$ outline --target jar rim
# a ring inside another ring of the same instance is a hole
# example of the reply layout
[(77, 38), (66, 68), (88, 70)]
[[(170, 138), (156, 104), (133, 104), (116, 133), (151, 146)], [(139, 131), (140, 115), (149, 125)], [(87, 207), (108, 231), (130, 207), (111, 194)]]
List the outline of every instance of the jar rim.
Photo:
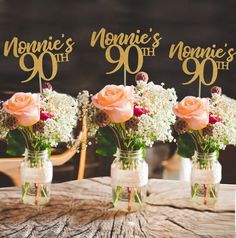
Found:
[(37, 154), (39, 156), (44, 156), (48, 155), (48, 149), (42, 150), (30, 150), (32, 149), (25, 148), (25, 153), (24, 154), (29, 156), (33, 155), (32, 156)]
[(119, 148), (118, 147), (115, 155), (117, 156), (124, 157), (143, 157), (143, 152), (142, 148), (141, 148), (137, 150), (123, 150)]
[(200, 157), (202, 159), (217, 159), (217, 151), (216, 151), (209, 153), (195, 151), (194, 157), (197, 159)]
[(211, 152), (210, 153), (206, 152), (200, 152), (196, 151), (194, 152), (198, 155), (215, 155), (217, 151)]

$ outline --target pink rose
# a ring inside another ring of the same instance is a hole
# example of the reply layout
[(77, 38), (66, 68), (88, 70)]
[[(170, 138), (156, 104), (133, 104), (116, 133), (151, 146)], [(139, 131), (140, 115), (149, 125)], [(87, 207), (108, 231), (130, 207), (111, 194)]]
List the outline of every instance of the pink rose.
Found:
[(214, 124), (218, 122), (221, 122), (222, 120), (222, 119), (218, 117), (213, 115), (209, 115), (209, 122), (210, 124)]
[(124, 122), (130, 119), (133, 115), (133, 102), (134, 98), (133, 91), (133, 87), (131, 86), (127, 86), (119, 85), (121, 86), (113, 85), (108, 85), (105, 87), (98, 93), (92, 97), (92, 102), (96, 107), (105, 112), (113, 123), (119, 123)]
[(40, 120), (45, 121), (48, 119), (55, 117), (53, 116), (55, 115), (42, 111), (40, 111)]
[(13, 116), (18, 120), (18, 124), (22, 126), (30, 126), (36, 123), (40, 120), (40, 95), (38, 94), (24, 93), (15, 93), (10, 99), (6, 101), (3, 105), (4, 110)]
[(188, 127), (191, 129), (195, 130), (199, 130), (205, 128), (209, 122), (209, 99), (205, 98), (201, 99), (202, 98), (198, 98), (191, 96), (187, 96), (189, 97), (186, 97), (179, 103), (173, 108), (173, 110), (176, 116), (182, 119), (188, 123)]
[(149, 112), (150, 111), (144, 108), (138, 108), (135, 104), (134, 109), (134, 116), (140, 117), (140, 116), (144, 114), (148, 114)]

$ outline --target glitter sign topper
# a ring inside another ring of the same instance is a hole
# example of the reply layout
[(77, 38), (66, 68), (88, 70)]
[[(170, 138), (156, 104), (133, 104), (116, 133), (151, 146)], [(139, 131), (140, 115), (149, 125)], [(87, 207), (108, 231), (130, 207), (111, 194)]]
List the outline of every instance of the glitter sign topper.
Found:
[[(216, 48), (216, 44), (214, 44), (210, 47), (205, 48), (199, 47), (194, 48), (184, 44), (181, 40), (178, 44), (172, 44), (170, 48), (169, 54), (169, 58), (172, 59), (176, 56), (178, 60), (182, 61), (182, 68), (184, 73), (192, 77), (191, 79), (183, 83), (183, 85), (188, 85), (194, 82), (199, 78), (199, 96), (201, 89), (201, 84), (206, 85), (204, 86), (209, 86), (215, 83), (217, 79), (218, 74), (218, 70), (229, 70), (230, 64), (234, 59), (234, 55), (236, 54), (235, 49), (228, 47), (228, 44), (225, 44), (223, 48)], [(209, 80), (205, 80), (205, 73), (207, 64), (211, 67), (212, 71), (211, 72), (211, 76)]]
[[(29, 73), (29, 77), (24, 80), (20, 82), (24, 83), (29, 82), (37, 75), (38, 75), (41, 85), (41, 79), (46, 81), (50, 81), (54, 79), (57, 73), (58, 69), (58, 62), (69, 62), (69, 54), (72, 52), (74, 43), (71, 37), (65, 38), (65, 34), (62, 34), (60, 39), (55, 39), (51, 36), (41, 42), (34, 40), (32, 42), (28, 42), (18, 39), (18, 37), (13, 37), (13, 39), (9, 41), (5, 41), (4, 48), (4, 56), (8, 57), (11, 53), (14, 57), (19, 59), (19, 65), (22, 70)], [(51, 63), (51, 75), (46, 77), (45, 71), (43, 66), (45, 58), (50, 59)], [(27, 60), (32, 62), (31, 64), (27, 64)]]
[[(141, 32), (139, 29), (132, 33), (128, 34), (122, 33), (116, 34), (109, 32), (107, 32), (105, 28), (101, 28), (98, 32), (95, 31), (92, 33), (90, 45), (94, 48), (97, 43), (102, 49), (105, 49), (105, 54), (106, 60), (110, 63), (115, 65), (113, 69), (105, 74), (112, 74), (124, 67), (124, 71), (131, 74), (135, 74), (140, 71), (143, 65), (144, 56), (156, 56), (156, 49), (160, 44), (161, 37), (159, 33), (152, 31), (152, 28), (150, 28), (148, 33), (141, 34)], [(131, 50), (135, 50), (137, 54), (137, 64), (135, 69), (131, 69), (129, 62), (130, 58), (130, 54)], [(115, 57), (114, 51), (118, 51), (118, 58)]]

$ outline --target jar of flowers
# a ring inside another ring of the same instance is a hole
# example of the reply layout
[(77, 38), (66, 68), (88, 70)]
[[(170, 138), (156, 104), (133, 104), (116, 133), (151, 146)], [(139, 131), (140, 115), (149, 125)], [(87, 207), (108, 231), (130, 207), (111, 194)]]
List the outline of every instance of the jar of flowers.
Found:
[(97, 154), (104, 156), (116, 156), (111, 166), (112, 200), (113, 206), (120, 210), (131, 211), (136, 211), (143, 207), (144, 202), (146, 195), (146, 187), (148, 180), (148, 166), (145, 160), (145, 147), (153, 145), (155, 141), (173, 141), (171, 126), (175, 121), (175, 116), (172, 109), (176, 102), (176, 95), (174, 89), (165, 89), (162, 85), (157, 85), (152, 82), (148, 82), (148, 76), (146, 72), (141, 72), (136, 75), (136, 86), (108, 85), (92, 97), (86, 90), (78, 95), (80, 107), (87, 111), (89, 136), (95, 136), (97, 140)]
[(223, 149), (228, 145), (236, 145), (236, 100), (230, 98), (222, 95), (220, 87), (214, 86), (211, 91), (212, 93), (212, 98), (199, 98), (190, 96), (186, 97), (174, 107), (174, 113), (176, 114), (177, 118), (175, 125), (175, 129), (179, 135), (177, 139), (178, 150), (178, 154), (184, 157), (192, 158), (191, 185), (191, 194), (193, 199), (198, 202), (206, 204), (213, 204), (218, 200), (219, 184), (221, 180), (222, 169), (220, 164), (218, 161), (219, 155), (219, 151)]
[(71, 143), (73, 138), (72, 131), (77, 124), (78, 112), (77, 100), (72, 97), (65, 94), (60, 94), (53, 90), (50, 84), (46, 83), (42, 94), (32, 93), (24, 93), (22, 92), (16, 93), (8, 100), (1, 103), (0, 114), (0, 139), (5, 140), (8, 145), (7, 153), (14, 156), (19, 156), (24, 154), (24, 159), (20, 167), (22, 187), (22, 193), (21, 197), (23, 202), (27, 204), (40, 205), (47, 203), (50, 198), (50, 186), (52, 181), (53, 169), (50, 159), (50, 155), (51, 147), (56, 147), (59, 142)]

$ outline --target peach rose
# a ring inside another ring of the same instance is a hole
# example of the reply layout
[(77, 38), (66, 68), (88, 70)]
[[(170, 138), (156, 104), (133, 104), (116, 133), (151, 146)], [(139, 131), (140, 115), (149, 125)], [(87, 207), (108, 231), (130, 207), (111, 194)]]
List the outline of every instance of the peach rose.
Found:
[(109, 85), (105, 87), (101, 90), (101, 91), (92, 97), (92, 101), (95, 106), (105, 112), (113, 123), (119, 123), (124, 122), (130, 119), (133, 115), (133, 106), (134, 108), (133, 101), (134, 97), (133, 92), (133, 87), (131, 86), (127, 86), (119, 85), (121, 86), (113, 85)]
[(18, 92), (20, 93), (15, 93), (10, 99), (6, 101), (3, 105), (4, 110), (15, 117), (18, 121), (18, 124), (22, 126), (30, 126), (36, 123), (40, 120), (40, 95), (38, 94), (24, 93)]
[(173, 110), (176, 116), (182, 119), (188, 123), (188, 127), (191, 129), (195, 130), (199, 130), (205, 128), (209, 122), (209, 100), (206, 98), (200, 99), (202, 98), (198, 98), (191, 96), (187, 96), (189, 97), (186, 97), (179, 103), (173, 108)]

